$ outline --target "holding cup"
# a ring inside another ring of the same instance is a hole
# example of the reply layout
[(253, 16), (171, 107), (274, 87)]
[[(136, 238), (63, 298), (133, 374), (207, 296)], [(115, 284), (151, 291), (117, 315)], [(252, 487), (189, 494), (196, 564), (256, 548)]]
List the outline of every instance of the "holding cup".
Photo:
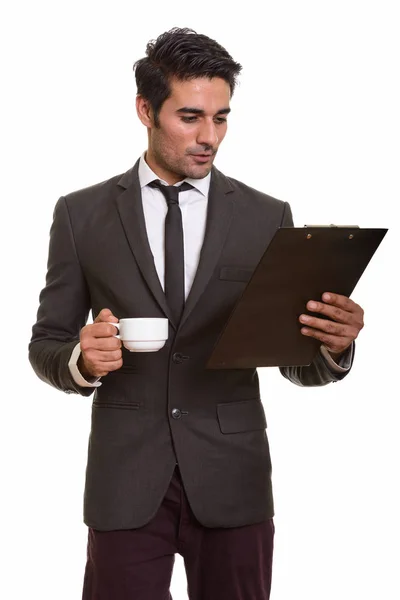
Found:
[(152, 352), (160, 350), (164, 346), (168, 336), (168, 318), (126, 318), (119, 320), (119, 323), (110, 323), (119, 330), (119, 335), (114, 336), (121, 339), (125, 348), (131, 352)]

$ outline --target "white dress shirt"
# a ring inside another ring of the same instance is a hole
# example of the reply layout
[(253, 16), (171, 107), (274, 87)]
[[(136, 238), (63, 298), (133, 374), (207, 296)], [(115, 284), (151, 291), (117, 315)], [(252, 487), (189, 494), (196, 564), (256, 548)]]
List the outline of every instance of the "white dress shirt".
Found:
[[(184, 239), (185, 287), (185, 299), (188, 295), (197, 270), (205, 233), (208, 201), (211, 173), (201, 179), (187, 178), (183, 179), (194, 188), (180, 192), (179, 197), (179, 204), (181, 209)], [(156, 270), (161, 284), (164, 290), (165, 268), (164, 245), (165, 233), (164, 229), (165, 219), (168, 209), (165, 197), (159, 189), (147, 185), (156, 179), (160, 179), (150, 168), (145, 161), (145, 152), (140, 158), (138, 174), (141, 190), (146, 229), (150, 246), (154, 259)], [(79, 342), (73, 350), (68, 365), (74, 381), (82, 387), (97, 387), (101, 385), (99, 379), (89, 382), (80, 374), (77, 364), (81, 351)], [(340, 372), (348, 370), (351, 359), (350, 355), (341, 367), (334, 362), (328, 351), (322, 346), (321, 351), (325, 359), (333, 370)], [(161, 179), (162, 183), (169, 185), (168, 183)], [(181, 181), (174, 185), (181, 185)]]

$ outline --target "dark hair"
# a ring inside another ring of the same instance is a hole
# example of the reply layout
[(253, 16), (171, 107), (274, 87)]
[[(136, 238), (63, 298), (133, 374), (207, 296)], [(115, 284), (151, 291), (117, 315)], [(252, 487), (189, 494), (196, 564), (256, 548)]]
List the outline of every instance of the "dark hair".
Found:
[(158, 116), (162, 106), (171, 93), (170, 80), (174, 77), (182, 81), (202, 77), (212, 78), (217, 77), (222, 78), (229, 84), (232, 97), (236, 84), (236, 79), (242, 68), (240, 64), (235, 62), (226, 50), (214, 40), (202, 34), (197, 34), (194, 30), (186, 28), (173, 28), (147, 44), (145, 57), (135, 62), (134, 67), (137, 88), (137, 93), (148, 100), (154, 112), (155, 124), (159, 125)]

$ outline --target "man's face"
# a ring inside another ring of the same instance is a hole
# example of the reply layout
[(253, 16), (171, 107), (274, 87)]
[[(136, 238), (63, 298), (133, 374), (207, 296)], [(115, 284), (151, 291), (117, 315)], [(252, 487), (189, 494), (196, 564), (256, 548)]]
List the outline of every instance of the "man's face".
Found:
[(212, 79), (200, 78), (187, 81), (172, 80), (171, 84), (172, 94), (163, 104), (159, 114), (159, 127), (154, 126), (154, 116), (146, 101), (138, 97), (137, 106), (139, 117), (149, 130), (149, 144), (145, 159), (149, 165), (158, 175), (171, 184), (188, 177), (197, 179), (205, 177), (210, 171), (219, 146), (225, 136), (227, 129), (227, 116), (229, 112), (230, 92), (229, 83), (218, 77)]

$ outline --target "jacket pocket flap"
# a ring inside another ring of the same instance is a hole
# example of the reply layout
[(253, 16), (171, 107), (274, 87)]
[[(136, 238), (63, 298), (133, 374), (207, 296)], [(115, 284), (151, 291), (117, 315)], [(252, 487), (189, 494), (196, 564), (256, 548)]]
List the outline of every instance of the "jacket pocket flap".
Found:
[(120, 393), (115, 392), (114, 394), (109, 391), (100, 390), (96, 388), (92, 404), (93, 407), (106, 408), (128, 409), (133, 410), (138, 410), (142, 404), (141, 402), (133, 401), (130, 396), (125, 396)]
[(267, 425), (264, 409), (260, 399), (248, 400), (217, 404), (217, 412), (220, 428), (222, 433), (236, 433), (248, 431), (265, 429)]
[(236, 281), (247, 282), (249, 281), (253, 273), (253, 269), (249, 268), (229, 267), (221, 267), (219, 275), (219, 279), (226, 280)]

